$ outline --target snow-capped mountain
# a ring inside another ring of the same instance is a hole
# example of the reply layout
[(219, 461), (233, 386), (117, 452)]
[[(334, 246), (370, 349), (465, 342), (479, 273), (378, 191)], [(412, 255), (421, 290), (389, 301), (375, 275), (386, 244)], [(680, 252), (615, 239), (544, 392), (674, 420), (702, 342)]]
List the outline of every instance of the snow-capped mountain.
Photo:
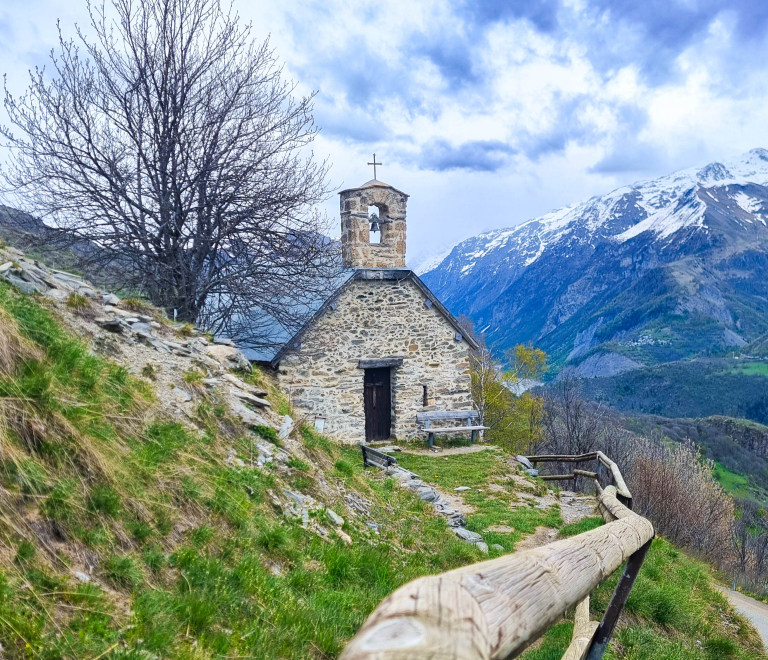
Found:
[(768, 149), (755, 149), (731, 161), (681, 171), (657, 179), (640, 182), (552, 212), (512, 228), (493, 231), (462, 241), (437, 265), (421, 275), (455, 313), (466, 313), (475, 320), (476, 326), (499, 351), (521, 342), (532, 342), (550, 351), (556, 364), (576, 364), (584, 375), (604, 375), (649, 362), (665, 361), (703, 352), (716, 352), (744, 344), (768, 330)]

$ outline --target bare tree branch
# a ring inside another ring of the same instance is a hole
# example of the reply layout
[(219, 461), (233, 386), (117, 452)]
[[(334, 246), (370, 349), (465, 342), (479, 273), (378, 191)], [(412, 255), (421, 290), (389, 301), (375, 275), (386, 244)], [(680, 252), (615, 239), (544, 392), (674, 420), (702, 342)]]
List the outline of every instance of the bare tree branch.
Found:
[(78, 28), (76, 40), (66, 40), (60, 29), (60, 53), (51, 55), (54, 77), (48, 82), (42, 70), (31, 71), (28, 92), (16, 99), (5, 86), (5, 105), (13, 127), (0, 128), (12, 158), (2, 174), (5, 191), (28, 214), (44, 219), (59, 243), (75, 247), (84, 269), (110, 276), (125, 288), (142, 291), (152, 302), (216, 332), (228, 332), (255, 345), (268, 343), (276, 325), (294, 329), (310, 303), (333, 287), (337, 246), (325, 237), (329, 222), (315, 209), (328, 195), (327, 162), (318, 162), (307, 149), (318, 133), (312, 118), (313, 95), (296, 98), (296, 84), (285, 82), (269, 42), (257, 43), (251, 36), (251, 26), (241, 26), (237, 15), (221, 6), (220, 0), (113, 0), (111, 9), (89, 3), (93, 40)]

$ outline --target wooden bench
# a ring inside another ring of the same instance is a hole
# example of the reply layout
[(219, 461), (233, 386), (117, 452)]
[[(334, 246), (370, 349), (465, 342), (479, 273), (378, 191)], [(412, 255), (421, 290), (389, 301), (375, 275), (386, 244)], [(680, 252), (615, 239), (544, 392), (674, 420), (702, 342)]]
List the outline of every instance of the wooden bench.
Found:
[(362, 444), (360, 446), (363, 458), (364, 466), (373, 466), (383, 468), (385, 469), (393, 465), (397, 465), (397, 462), (395, 458), (366, 445)]
[[(417, 422), (423, 422), (425, 431), (428, 433), (428, 446), (432, 447), (434, 442), (434, 434), (440, 434), (466, 432), (471, 432), (471, 442), (476, 442), (479, 431), (486, 430), (489, 428), (481, 425), (473, 425), (473, 421), (479, 417), (479, 412), (474, 410), (468, 410), (464, 411), (440, 411), (420, 412), (416, 414)], [(433, 427), (431, 422), (449, 420), (465, 421), (465, 425), (460, 425), (445, 427)]]

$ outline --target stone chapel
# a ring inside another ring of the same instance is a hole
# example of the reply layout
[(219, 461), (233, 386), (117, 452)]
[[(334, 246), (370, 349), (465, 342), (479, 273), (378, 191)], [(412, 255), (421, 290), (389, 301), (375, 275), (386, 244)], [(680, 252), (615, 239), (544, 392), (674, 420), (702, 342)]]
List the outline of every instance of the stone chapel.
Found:
[(413, 271), (406, 268), (406, 210), (408, 195), (374, 178), (360, 187), (340, 192), (342, 261), (345, 271), (342, 285), (316, 311), (302, 329), (283, 346), (271, 361), (281, 388), (287, 393), (296, 411), (333, 439), (345, 443), (394, 439), (424, 439), (425, 433), (416, 420), (417, 411), (472, 410), (469, 354), (478, 347), (472, 338), (464, 336), (456, 320)]

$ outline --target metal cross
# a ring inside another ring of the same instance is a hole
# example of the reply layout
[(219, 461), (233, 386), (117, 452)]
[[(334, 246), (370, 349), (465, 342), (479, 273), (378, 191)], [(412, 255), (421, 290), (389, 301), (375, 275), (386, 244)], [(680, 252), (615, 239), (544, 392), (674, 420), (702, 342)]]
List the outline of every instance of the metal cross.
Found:
[(373, 162), (369, 162), (366, 164), (371, 165), (373, 165), (374, 169), (374, 180), (377, 180), (376, 170), (376, 166), (378, 165), (382, 165), (382, 163), (380, 162), (376, 163), (376, 155), (374, 152), (373, 157)]

